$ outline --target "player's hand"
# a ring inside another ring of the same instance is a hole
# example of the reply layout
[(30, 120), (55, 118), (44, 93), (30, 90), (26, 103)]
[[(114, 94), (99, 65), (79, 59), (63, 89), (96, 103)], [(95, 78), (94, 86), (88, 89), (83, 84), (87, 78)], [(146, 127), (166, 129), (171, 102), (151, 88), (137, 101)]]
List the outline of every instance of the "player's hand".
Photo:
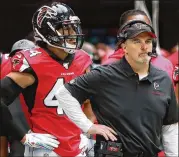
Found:
[(40, 148), (51, 150), (55, 150), (54, 149), (59, 147), (57, 146), (61, 143), (55, 139), (57, 138), (49, 134), (32, 133), (31, 133), (28, 134), (27, 133), (21, 141), (23, 144), (29, 146), (29, 147)]
[(111, 139), (109, 140), (114, 141), (115, 141), (118, 139), (114, 136), (118, 134), (112, 129), (111, 128), (104, 125), (97, 124), (93, 124), (89, 130), (88, 129), (88, 134), (97, 134), (101, 135), (107, 140)]

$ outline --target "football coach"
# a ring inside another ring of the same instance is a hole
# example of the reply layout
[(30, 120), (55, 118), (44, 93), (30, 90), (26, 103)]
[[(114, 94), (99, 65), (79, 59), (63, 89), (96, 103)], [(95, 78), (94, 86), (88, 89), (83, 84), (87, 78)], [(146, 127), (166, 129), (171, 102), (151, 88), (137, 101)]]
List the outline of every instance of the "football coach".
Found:
[[(121, 26), (118, 35), (119, 44), (125, 53), (124, 57), (120, 60), (110, 65), (101, 66), (84, 75), (75, 79), (61, 87), (56, 93), (55, 95), (59, 102), (59, 107), (62, 107), (69, 118), (79, 127), (85, 132), (89, 134), (97, 134), (95, 150), (95, 157), (110, 157), (115, 156), (122, 157), (157, 157), (158, 152), (160, 152), (161, 136), (163, 140), (162, 143), (167, 157), (178, 156), (178, 108), (172, 82), (167, 73), (154, 67), (150, 62), (153, 50), (153, 44), (155, 41), (156, 36), (152, 27), (144, 22), (138, 20), (134, 20), (128, 22)], [(91, 99), (93, 105), (92, 106), (99, 124), (92, 124), (82, 112), (80, 105), (87, 97)], [(116, 136), (114, 130), (117, 134)]]

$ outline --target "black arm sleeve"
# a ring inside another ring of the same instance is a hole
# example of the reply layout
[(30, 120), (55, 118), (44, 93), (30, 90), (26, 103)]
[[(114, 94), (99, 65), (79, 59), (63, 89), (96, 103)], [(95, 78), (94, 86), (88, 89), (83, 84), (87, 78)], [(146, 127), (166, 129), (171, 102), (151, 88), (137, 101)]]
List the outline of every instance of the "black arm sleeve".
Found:
[(9, 105), (13, 102), (18, 95), (22, 92), (23, 88), (21, 87), (17, 84), (10, 78), (9, 77), (5, 77), (5, 78), (1, 80), (1, 86), (0, 90), (1, 96), (1, 100), (4, 104)]
[(70, 92), (73, 97), (77, 99), (80, 103), (81, 105), (87, 98), (88, 100), (89, 96), (94, 95), (98, 93), (98, 87), (99, 87), (102, 80), (102, 78), (101, 71), (99, 69), (95, 69), (83, 75), (70, 81), (68, 84), (65, 84), (65, 88)]
[(171, 97), (169, 101), (169, 105), (167, 109), (167, 110), (163, 123), (164, 125), (168, 125), (173, 124), (178, 122), (178, 113), (179, 107), (178, 107), (176, 98), (173, 86), (171, 84)]
[(1, 118), (0, 116), (1, 121), (0, 119), (1, 126), (0, 131), (1, 129), (0, 134), (0, 136), (11, 136), (15, 139), (20, 141), (24, 136), (25, 134), (26, 133), (22, 131), (13, 121), (12, 116), (7, 106), (1, 101), (0, 106), (0, 110)]

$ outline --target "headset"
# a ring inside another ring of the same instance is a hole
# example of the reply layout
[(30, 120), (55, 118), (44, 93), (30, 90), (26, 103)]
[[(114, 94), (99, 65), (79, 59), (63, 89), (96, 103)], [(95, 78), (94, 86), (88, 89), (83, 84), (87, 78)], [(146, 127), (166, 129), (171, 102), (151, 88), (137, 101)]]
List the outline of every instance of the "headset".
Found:
[[(143, 21), (139, 20), (131, 20), (125, 23), (120, 27), (118, 32), (117, 34), (117, 38), (120, 44), (124, 42), (126, 39), (127, 41), (127, 30), (134, 25), (134, 24), (139, 23), (143, 24), (149, 27), (150, 28), (152, 33), (155, 34), (155, 32), (151, 25), (150, 25)], [(153, 39), (153, 45), (152, 52), (148, 52), (148, 55), (152, 57), (157, 57), (156, 46), (157, 48), (157, 40), (155, 39)]]

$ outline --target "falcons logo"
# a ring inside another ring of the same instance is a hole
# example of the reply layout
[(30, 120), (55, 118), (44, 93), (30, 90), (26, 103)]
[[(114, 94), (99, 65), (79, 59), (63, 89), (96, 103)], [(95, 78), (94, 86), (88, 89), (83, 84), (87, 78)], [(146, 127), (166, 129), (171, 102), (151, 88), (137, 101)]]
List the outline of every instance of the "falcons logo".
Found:
[(39, 9), (39, 12), (37, 18), (37, 25), (41, 28), (42, 23), (45, 17), (46, 18), (51, 18), (53, 16), (57, 15), (57, 12), (55, 11), (51, 8), (47, 6), (43, 6), (43, 7)]
[(12, 65), (15, 70), (15, 68), (16, 66), (20, 64), (20, 59), (16, 58), (15, 57), (12, 61), (13, 64)]

